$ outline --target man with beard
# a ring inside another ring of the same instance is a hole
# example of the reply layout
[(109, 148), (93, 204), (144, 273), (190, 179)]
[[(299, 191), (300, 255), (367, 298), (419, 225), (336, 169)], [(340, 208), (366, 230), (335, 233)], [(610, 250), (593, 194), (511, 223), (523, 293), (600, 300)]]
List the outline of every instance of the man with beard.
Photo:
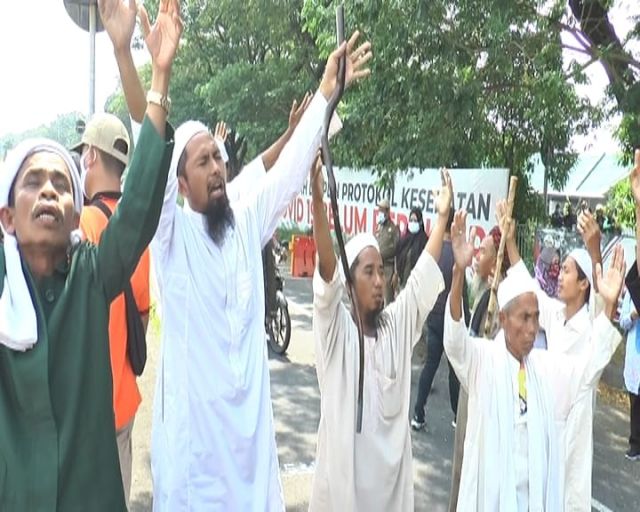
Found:
[[(229, 200), (225, 167), (218, 145), (204, 124), (188, 120), (176, 130), (174, 152), (158, 231), (150, 247), (160, 290), (163, 336), (154, 407), (152, 454), (155, 510), (279, 511), (284, 509), (273, 422), (264, 326), (264, 297), (261, 249), (271, 237), (288, 204), (302, 188), (320, 143), (320, 133), (327, 101), (335, 88), (339, 57), (346, 55), (346, 84), (369, 73), (362, 67), (371, 57), (369, 42), (354, 50), (357, 32), (349, 42), (330, 55), (320, 87), (270, 172), (249, 187), (237, 201)], [(126, 12), (131, 28), (135, 21), (134, 7)], [(135, 121), (137, 107), (126, 98)], [(177, 203), (179, 192), (185, 200), (183, 209)], [(128, 48), (130, 36), (121, 45)], [(135, 69), (129, 76), (136, 81)]]
[[(166, 101), (171, 68), (182, 29), (178, 0), (168, 0), (160, 6), (157, 22), (146, 40), (152, 57), (152, 98), (131, 163), (122, 201), (102, 235), (99, 243), (80, 242), (78, 235), (72, 236), (79, 223), (83, 199), (77, 168), (68, 150), (47, 139), (25, 140), (10, 153), (0, 180), (0, 219), (5, 236), (0, 252), (0, 511), (74, 511), (119, 512), (126, 511), (116, 440), (109, 346), (109, 304), (120, 294), (157, 227), (171, 154), (173, 132), (166, 122)], [(118, 0), (100, 0), (100, 11), (105, 14)]]
[(364, 384), (362, 433), (356, 433), (356, 409), (358, 390), (359, 359), (358, 334), (354, 316), (343, 303), (345, 292), (344, 278), (337, 263), (324, 204), (322, 174), (318, 164), (312, 178), (314, 217), (314, 236), (318, 252), (317, 267), (313, 279), (314, 301), (313, 322), (317, 373), (321, 396), (321, 409), (315, 470), (309, 511), (381, 511), (408, 512), (414, 510), (413, 478), (410, 430), (408, 420), (411, 379), (411, 355), (427, 316), (444, 286), (442, 275), (437, 263), (441, 252), (445, 229), (453, 195), (450, 177), (446, 171), (442, 172), (443, 186), (436, 202), (438, 217), (430, 237), (404, 287), (395, 301), (385, 307), (384, 294), (386, 283), (383, 261), (376, 238), (367, 232), (356, 235), (345, 247), (364, 332)]

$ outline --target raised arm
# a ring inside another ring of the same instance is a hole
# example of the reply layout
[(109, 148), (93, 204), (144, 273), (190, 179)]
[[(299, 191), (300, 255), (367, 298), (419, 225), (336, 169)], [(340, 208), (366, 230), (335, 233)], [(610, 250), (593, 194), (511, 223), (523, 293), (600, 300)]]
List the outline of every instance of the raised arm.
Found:
[[(98, 265), (108, 298), (120, 294), (123, 285), (130, 276), (157, 228), (172, 150), (172, 141), (167, 144), (167, 139), (173, 139), (173, 133), (166, 123), (167, 113), (164, 108), (154, 102), (147, 106), (139, 142), (134, 151), (120, 204), (102, 235), (98, 250)], [(167, 98), (172, 65), (182, 30), (182, 22), (180, 18), (179, 0), (169, 0), (162, 3), (155, 26), (148, 31), (147, 43), (152, 59), (152, 90)], [(99, 5), (103, 23), (112, 29), (109, 36), (114, 34), (113, 29), (130, 8), (116, 0), (100, 0)]]
[[(294, 100), (290, 111), (288, 128), (271, 147), (242, 168), (234, 178), (227, 185), (227, 194), (231, 203), (251, 198), (263, 184), (263, 179), (266, 173), (274, 166), (284, 147), (289, 140), (312, 99), (311, 95), (306, 93), (300, 105)], [(226, 142), (227, 132), (225, 123), (218, 123), (216, 127), (216, 137)]]
[(476, 235), (476, 229), (473, 227), (467, 239), (467, 231), (466, 220), (467, 214), (464, 210), (460, 210), (455, 213), (453, 222), (451, 228), (451, 241), (454, 258), (454, 264), (452, 282), (450, 293), (450, 312), (452, 319), (456, 322), (461, 320), (463, 315), (463, 296), (465, 284), (465, 269), (471, 266), (474, 254), (473, 241)]
[(623, 286), (626, 267), (624, 259), (624, 252), (622, 246), (618, 244), (615, 248), (611, 264), (603, 277), (601, 264), (597, 264), (596, 276), (599, 292), (605, 304), (604, 310), (596, 319), (591, 330), (589, 348), (584, 357), (576, 361), (582, 368), (576, 400), (580, 398), (580, 393), (590, 390), (596, 386), (602, 372), (613, 356), (622, 338), (620, 334), (612, 323), (617, 307), (618, 300)]
[(582, 238), (586, 248), (592, 261), (592, 273), (594, 285), (596, 282), (595, 277), (597, 265), (602, 263), (601, 244), (601, 233), (600, 228), (594, 216), (588, 211), (582, 211), (578, 217), (577, 224), (578, 231)]
[(299, 105), (295, 98), (291, 107), (287, 129), (267, 150), (263, 152), (261, 156), (264, 167), (267, 172), (274, 166), (285, 146), (291, 138), (304, 113), (308, 107), (313, 97), (311, 93), (306, 93)]
[(439, 261), (442, 248), (444, 235), (450, 210), (452, 206), (453, 196), (453, 188), (450, 175), (446, 169), (440, 169), (442, 183), (442, 187), (438, 195), (436, 202), (436, 207), (438, 215), (435, 225), (431, 232), (425, 248), (426, 251), (429, 252), (435, 261)]
[(451, 229), (451, 240), (454, 257), (454, 264), (450, 294), (445, 309), (444, 336), (444, 346), (447, 356), (459, 379), (464, 388), (468, 391), (474, 370), (481, 355), (475, 339), (470, 337), (463, 316), (463, 294), (465, 278), (465, 269), (471, 266), (473, 260), (474, 250), (472, 242), (475, 238), (475, 228), (471, 229), (468, 238), (466, 222), (467, 212), (462, 209), (455, 213)]
[(422, 327), (437, 300), (439, 295), (444, 289), (444, 280), (437, 262), (440, 256), (444, 233), (452, 202), (453, 195), (451, 179), (448, 172), (442, 168), (441, 173), (442, 185), (436, 203), (436, 209), (438, 216), (429, 241), (422, 252), (411, 273), (404, 288), (390, 305), (385, 310), (393, 321), (395, 325), (400, 338), (412, 348), (419, 340)]
[(320, 144), (320, 132), (328, 98), (331, 96), (337, 84), (338, 63), (341, 56), (346, 56), (346, 85), (369, 74), (369, 69), (362, 69), (372, 56), (369, 42), (352, 51), (358, 36), (357, 31), (350, 40), (330, 55), (321, 84), (310, 104), (274, 166), (264, 179), (264, 186), (258, 190), (255, 197), (256, 217), (261, 224), (261, 236), (263, 244), (271, 236), (288, 204), (302, 188), (307, 177), (307, 172), (315, 159), (317, 150)]
[(335, 273), (337, 262), (334, 251), (324, 199), (324, 181), (322, 173), (322, 163), (320, 155), (318, 155), (314, 164), (311, 175), (313, 218), (313, 231), (314, 239), (317, 251), (317, 263), (320, 276), (325, 282), (330, 282)]
[[(146, 98), (133, 59), (131, 49), (131, 42), (135, 26), (137, 10), (136, 0), (130, 0), (126, 3), (109, 0), (100, 1), (100, 13), (103, 24), (112, 42), (117, 64), (119, 69), (123, 90), (130, 115), (135, 122), (141, 124), (146, 111)], [(146, 19), (146, 26), (150, 25), (143, 6), (140, 15)]]

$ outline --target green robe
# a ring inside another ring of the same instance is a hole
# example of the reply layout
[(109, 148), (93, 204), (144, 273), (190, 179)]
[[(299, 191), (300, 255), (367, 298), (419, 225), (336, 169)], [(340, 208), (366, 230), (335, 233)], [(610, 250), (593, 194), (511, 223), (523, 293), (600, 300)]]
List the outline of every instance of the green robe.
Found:
[[(38, 340), (34, 348), (23, 353), (0, 346), (0, 510), (11, 512), (68, 511), (117, 512), (126, 510), (116, 442), (108, 332), (110, 302), (120, 293), (157, 228), (173, 146), (173, 130), (167, 124), (166, 141), (161, 138), (149, 120), (145, 119), (131, 163), (121, 202), (102, 235), (99, 245), (83, 242), (71, 254), (67, 263), (36, 285), (28, 269), (24, 266), (38, 318)], [(0, 295), (6, 271), (4, 251), (0, 245)]]

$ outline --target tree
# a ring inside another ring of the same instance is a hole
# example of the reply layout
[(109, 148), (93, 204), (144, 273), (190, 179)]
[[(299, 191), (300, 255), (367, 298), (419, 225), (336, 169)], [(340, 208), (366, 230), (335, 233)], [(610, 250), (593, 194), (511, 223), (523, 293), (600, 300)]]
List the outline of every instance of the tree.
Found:
[[(634, 142), (638, 117), (637, 62), (629, 49), (629, 41), (640, 36), (638, 25), (625, 41), (619, 40), (607, 17), (614, 1), (538, 0), (486, 0), (480, 3), (466, 0), (375, 0), (349, 3), (346, 11), (347, 32), (357, 26), (374, 45), (373, 78), (349, 93), (339, 110), (346, 122), (345, 129), (334, 145), (337, 164), (375, 168), (382, 181), (391, 182), (396, 172), (415, 167), (507, 167), (520, 178), (516, 211), (521, 219), (543, 215), (543, 204), (529, 189), (531, 155), (541, 153), (548, 183), (561, 189), (576, 158), (570, 139), (598, 124), (605, 113), (577, 96), (574, 85), (586, 82), (585, 69), (597, 61), (603, 62), (612, 83), (610, 91), (624, 117), (619, 133), (628, 148)], [(182, 8), (185, 22), (184, 41), (174, 67), (171, 91), (174, 107), (171, 120), (177, 124), (188, 118), (200, 119), (210, 126), (222, 118), (247, 138), (250, 158), (273, 141), (284, 128), (291, 99), (316, 86), (323, 70), (324, 58), (335, 45), (334, 22), (335, 0), (282, 0), (278, 2), (222, 0), (215, 3), (198, 0), (185, 0)], [(563, 63), (563, 51), (569, 47), (591, 57), (585, 62)], [(121, 111), (124, 104), (116, 94), (109, 107)], [(567, 41), (566, 33), (573, 34), (579, 43)]]
[(51, 122), (29, 130), (19, 133), (11, 133), (0, 138), (0, 155), (4, 157), (5, 153), (17, 144), (26, 139), (36, 137), (42, 137), (52, 139), (66, 147), (71, 147), (79, 141), (80, 136), (76, 130), (76, 122), (80, 119), (84, 119), (83, 115), (77, 112), (72, 112), (59, 115)]
[[(559, 21), (564, 29), (573, 34), (576, 42), (573, 49), (585, 55), (589, 58), (585, 67), (596, 62), (602, 63), (609, 81), (608, 94), (615, 100), (617, 109), (623, 116), (617, 135), (623, 146), (625, 163), (631, 163), (634, 148), (640, 146), (640, 58), (637, 53), (637, 45), (640, 39), (640, 17), (636, 16), (635, 26), (624, 40), (620, 38), (610, 20), (610, 13), (617, 2), (609, 0), (568, 0), (570, 15), (565, 22)], [(632, 50), (633, 42), (636, 44), (636, 56)]]
[[(343, 109), (351, 128), (342, 138), (338, 153), (339, 162), (374, 167), (384, 179), (391, 180), (395, 171), (415, 166), (422, 168), (444, 165), (459, 167), (506, 167), (520, 177), (516, 210), (522, 219), (543, 213), (540, 202), (529, 190), (530, 156), (541, 152), (551, 184), (562, 187), (577, 156), (570, 149), (571, 136), (586, 130), (597, 117), (587, 102), (578, 98), (563, 69), (560, 35), (562, 29), (539, 15), (533, 1), (488, 0), (483, 3), (442, 0), (427, 2), (406, 0), (401, 2), (357, 2), (348, 9), (347, 19), (357, 24), (374, 43), (374, 76)], [(335, 3), (308, 2), (304, 5), (307, 25), (320, 43), (334, 44), (328, 36)], [(584, 76), (576, 75), (572, 79), (579, 82)], [(561, 16), (556, 11), (548, 16)]]
[[(197, 119), (212, 127), (221, 119), (247, 138), (248, 156), (252, 157), (272, 143), (286, 128), (290, 106), (293, 99), (316, 87), (323, 70), (313, 39), (303, 30), (301, 16), (303, 0), (284, 0), (268, 3), (260, 0), (203, 2), (199, 0), (188, 0), (183, 2), (182, 12), (185, 25), (182, 44), (173, 68), (171, 91), (173, 107), (171, 118), (176, 125), (188, 119)], [(117, 90), (107, 103), (107, 110), (126, 116), (126, 107), (121, 93)], [(148, 82), (150, 74), (147, 66), (141, 70), (142, 80)]]

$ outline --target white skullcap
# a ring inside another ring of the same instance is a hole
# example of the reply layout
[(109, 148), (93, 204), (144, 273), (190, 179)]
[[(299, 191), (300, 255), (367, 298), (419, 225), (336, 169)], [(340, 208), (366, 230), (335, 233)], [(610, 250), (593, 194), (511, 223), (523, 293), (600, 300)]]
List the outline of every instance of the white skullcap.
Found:
[(499, 309), (502, 310), (512, 301), (523, 294), (530, 293), (536, 293), (539, 289), (534, 281), (534, 279), (529, 276), (519, 272), (510, 272), (507, 276), (500, 284), (497, 291), (497, 297)]
[[(170, 173), (177, 173), (178, 163), (184, 152), (186, 147), (192, 138), (197, 135), (204, 132), (210, 134), (210, 131), (207, 126), (200, 122), (191, 120), (183, 123), (175, 130), (174, 140), (175, 140), (170, 169)], [(215, 136), (214, 140), (218, 147), (225, 164), (228, 162), (228, 155), (223, 141), (219, 138)]]
[[(32, 348), (37, 341), (37, 316), (22, 267), (17, 238), (3, 230), (4, 234), (3, 244), (6, 268), (3, 291), (0, 297), (0, 343), (13, 350), (24, 351)], [(28, 139), (19, 144), (8, 154), (0, 176), (0, 208), (8, 206), (11, 188), (23, 164), (28, 157), (38, 152), (49, 152), (60, 156), (66, 164), (71, 178), (75, 211), (80, 214), (83, 204), (83, 195), (77, 168), (69, 152), (62, 145), (47, 139)]]
[[(360, 253), (367, 247), (374, 247), (379, 253), (379, 246), (377, 240), (372, 234), (366, 233), (360, 233), (352, 238), (345, 246), (345, 251), (347, 259), (347, 266), (350, 268)], [(342, 267), (340, 267), (341, 276), (344, 281), (345, 277), (342, 272)]]
[(571, 251), (568, 256), (574, 259), (576, 263), (585, 275), (590, 285), (593, 289), (593, 264), (588, 252), (584, 249), (579, 248)]

